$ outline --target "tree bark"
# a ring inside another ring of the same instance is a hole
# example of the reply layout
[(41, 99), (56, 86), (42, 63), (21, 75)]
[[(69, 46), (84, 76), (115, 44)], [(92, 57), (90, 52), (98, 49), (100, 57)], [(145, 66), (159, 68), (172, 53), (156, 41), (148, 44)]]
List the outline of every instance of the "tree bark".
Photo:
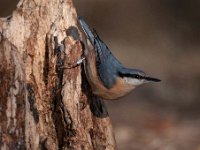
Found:
[(82, 36), (77, 26), (77, 17), (75, 9), (71, 0), (20, 0), (12, 15), (6, 18), (0, 18), (0, 112), (0, 149), (46, 149), (50, 150), (59, 149), (103, 150), (105, 149), (109, 150), (116, 149), (115, 141), (111, 124), (106, 108), (103, 101), (92, 95), (81, 66), (70, 69), (63, 69), (68, 64), (72, 64), (81, 57), (82, 51), (82, 47), (81, 42)]

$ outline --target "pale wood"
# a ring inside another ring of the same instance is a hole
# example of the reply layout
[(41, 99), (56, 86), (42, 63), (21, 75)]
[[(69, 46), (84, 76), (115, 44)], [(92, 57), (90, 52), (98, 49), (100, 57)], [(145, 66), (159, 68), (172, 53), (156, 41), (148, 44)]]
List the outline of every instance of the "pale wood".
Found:
[(83, 37), (77, 27), (77, 15), (75, 9), (71, 0), (20, 0), (12, 15), (6, 18), (0, 18), (0, 112), (0, 149), (46, 149), (50, 150), (63, 149), (81, 149), (90, 150), (95, 149), (99, 150), (104, 149), (111, 150), (116, 148), (112, 127), (106, 108), (103, 101), (92, 95), (88, 84), (84, 75), (84, 71), (80, 66), (72, 69), (63, 69), (64, 65), (73, 63), (80, 58), (82, 53), (81, 38)]

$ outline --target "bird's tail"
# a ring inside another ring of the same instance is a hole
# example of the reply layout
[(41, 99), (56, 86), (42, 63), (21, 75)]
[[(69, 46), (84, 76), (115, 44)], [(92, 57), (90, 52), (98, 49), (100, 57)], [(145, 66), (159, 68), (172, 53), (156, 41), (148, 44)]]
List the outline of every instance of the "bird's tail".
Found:
[(93, 46), (94, 44), (95, 37), (93, 33), (90, 29), (88, 25), (84, 20), (83, 18), (79, 16), (78, 19), (81, 26), (87, 37), (92, 44)]

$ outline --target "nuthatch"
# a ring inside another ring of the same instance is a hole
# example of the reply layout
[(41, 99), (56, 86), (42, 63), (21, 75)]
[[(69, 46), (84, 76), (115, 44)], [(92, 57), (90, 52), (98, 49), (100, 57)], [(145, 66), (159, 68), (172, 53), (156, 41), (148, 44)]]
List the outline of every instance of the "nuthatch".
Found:
[(136, 69), (130, 69), (125, 67), (116, 59), (107, 46), (100, 38), (95, 30), (91, 31), (89, 27), (85, 21), (84, 22), (83, 18), (79, 17), (78, 19), (81, 26), (86, 36), (84, 55), (84, 61), (82, 58), (84, 65), (84, 67), (87, 79), (92, 89), (93, 94), (94, 94), (104, 99), (110, 100), (115, 99), (116, 99), (125, 95), (138, 86), (149, 82), (158, 82), (162, 80), (155, 78), (147, 76), (143, 71)]

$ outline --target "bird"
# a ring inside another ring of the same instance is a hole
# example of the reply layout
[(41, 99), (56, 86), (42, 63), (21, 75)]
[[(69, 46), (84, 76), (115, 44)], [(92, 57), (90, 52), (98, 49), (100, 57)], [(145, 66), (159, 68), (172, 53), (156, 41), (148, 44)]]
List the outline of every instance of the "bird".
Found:
[(78, 16), (78, 21), (85, 35), (85, 41), (83, 42), (85, 47), (83, 57), (85, 58), (83, 59), (84, 68), (87, 80), (92, 90), (93, 94), (106, 100), (113, 100), (118, 99), (126, 95), (139, 86), (146, 83), (153, 82), (160, 82), (160, 79), (148, 76), (144, 71), (138, 69), (128, 68), (123, 65), (112, 53), (111, 51), (102, 39), (100, 38), (95, 29), (91, 30), (89, 26), (86, 22), (82, 17)]

